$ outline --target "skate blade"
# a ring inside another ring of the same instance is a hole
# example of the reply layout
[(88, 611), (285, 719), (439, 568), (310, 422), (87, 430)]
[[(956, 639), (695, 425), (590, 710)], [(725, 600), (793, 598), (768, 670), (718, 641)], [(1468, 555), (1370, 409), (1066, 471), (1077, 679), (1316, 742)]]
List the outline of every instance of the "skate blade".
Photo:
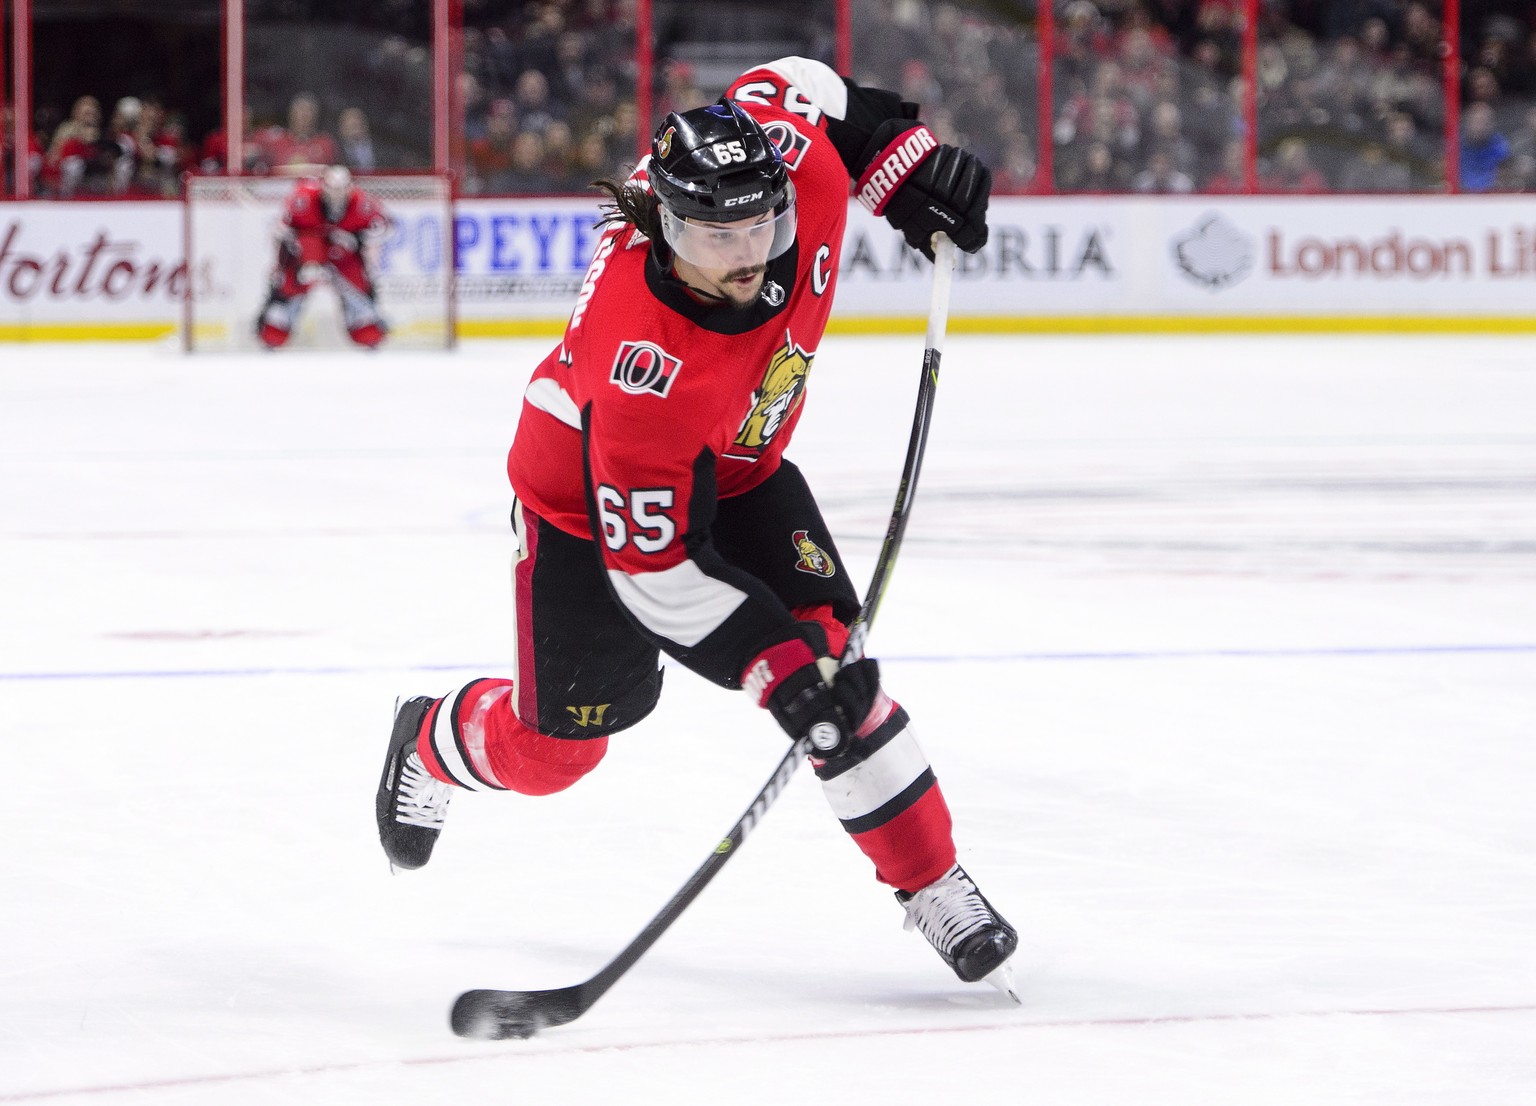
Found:
[(1022, 1000), (1018, 993), (1015, 983), (1010, 959), (999, 966), (990, 973), (982, 978), (981, 982), (989, 983), (1016, 1004), (1022, 1005)]

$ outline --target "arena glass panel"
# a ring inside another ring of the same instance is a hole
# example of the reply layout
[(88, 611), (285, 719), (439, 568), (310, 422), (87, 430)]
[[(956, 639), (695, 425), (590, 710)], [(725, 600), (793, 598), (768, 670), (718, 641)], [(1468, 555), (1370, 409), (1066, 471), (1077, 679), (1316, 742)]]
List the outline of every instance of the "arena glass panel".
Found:
[(627, 175), (640, 147), (636, 101), (637, 28), (634, 6), (593, 0), (557, 5), (516, 0), (485, 0), (465, 6), (455, 89), (456, 107), (463, 127), (454, 126), (451, 156), (461, 195), (515, 195), (586, 192), (592, 180)]
[(434, 87), (431, 0), (402, 0), (389, 4), (367, 5), (335, 0), (244, 0), (244, 87), (245, 122), (240, 171), (253, 174), (300, 175), (324, 164), (343, 163), (358, 174), (429, 170), (433, 164), (433, 119)]
[(1487, 0), (1481, 3), (1462, 3), (1460, 10), (1460, 53), (1464, 72), (1460, 84), (1458, 160), (1459, 191), (1536, 192), (1536, 35), (1530, 4), (1513, 0)]
[(1259, 28), (1257, 67), (1258, 189), (1271, 194), (1402, 193), (1446, 190), (1446, 130), (1452, 124), (1445, 92), (1446, 33), (1441, 3), (1414, 0), (1404, 3), (1352, 3), (1268, 10)]
[(837, 66), (837, 4), (832, 0), (793, 2), (789, 0), (656, 0), (653, 4), (653, 58), (649, 134), (669, 112), (681, 111), (715, 102), (736, 76), (761, 63), (794, 54)]
[(1032, 2), (915, 4), (900, 0), (854, 0), (852, 7), (852, 77), (864, 84), (889, 89), (920, 105), (923, 117), (940, 141), (973, 149), (993, 169), (996, 194), (1015, 194), (1045, 191), (1039, 170), (1040, 55), (1036, 5)]
[[(29, 196), (54, 199), (172, 198), (180, 194), (181, 173), (197, 166), (204, 138), (218, 128), (220, 104), (220, 0), (31, 0), (30, 70), (16, 76), (30, 80), (31, 142), (22, 162), (31, 169)], [(11, 58), (9, 18), (6, 57)], [(14, 178), (8, 175), (7, 190), (14, 190)]]
[(1051, 119), (1054, 187), (1059, 193), (1233, 193), (1246, 191), (1243, 62), (1247, 5), (1240, 0), (1205, 0), (1198, 4), (1143, 6), (1069, 0), (1056, 8)]

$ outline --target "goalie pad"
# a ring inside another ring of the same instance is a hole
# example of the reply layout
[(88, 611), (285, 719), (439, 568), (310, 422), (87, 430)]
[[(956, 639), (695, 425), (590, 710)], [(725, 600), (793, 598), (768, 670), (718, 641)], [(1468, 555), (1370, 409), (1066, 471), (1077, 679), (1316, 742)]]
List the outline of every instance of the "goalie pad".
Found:
[(272, 278), (272, 290), (257, 322), (257, 338), (270, 350), (286, 344), (306, 300), (316, 284), (328, 280), (340, 300), (343, 325), (351, 341), (366, 348), (376, 348), (389, 333), (389, 327), (377, 309), (375, 290), (361, 251), (346, 251), (319, 235), (306, 234), (280, 239), (277, 266)]

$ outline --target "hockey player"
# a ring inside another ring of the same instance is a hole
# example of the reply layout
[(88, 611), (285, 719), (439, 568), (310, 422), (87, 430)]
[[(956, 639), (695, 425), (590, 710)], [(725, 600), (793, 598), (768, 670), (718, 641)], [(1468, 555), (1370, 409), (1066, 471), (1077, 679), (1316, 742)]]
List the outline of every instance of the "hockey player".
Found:
[(598, 765), (612, 736), (650, 713), (661, 691), (660, 650), (721, 687), (744, 689), (793, 738), (812, 737), (812, 764), (834, 813), (919, 930), (963, 981), (988, 979), (1010, 993), (1016, 934), (959, 864), (946, 802), (902, 708), (884, 693), (873, 658), (836, 669), (860, 600), (802, 474), (782, 456), (800, 418), (806, 382), (831, 311), (850, 189), (929, 257), (935, 231), (972, 253), (985, 245), (990, 173), (972, 153), (939, 143), (898, 95), (845, 81), (820, 62), (790, 57), (744, 74), (715, 105), (666, 116), (642, 162), (625, 183), (603, 182), (613, 201), (563, 340), (534, 371), (508, 461), (514, 493), (516, 658), (511, 678), (480, 678), (442, 698), (412, 698), (399, 705), (375, 808), (383, 847), (396, 868), (426, 864), (455, 788), (541, 795), (566, 789)]
[(390, 219), (370, 194), (355, 186), (348, 168), (336, 164), (325, 169), (319, 179), (302, 179), (287, 200), (278, 235), (277, 261), (271, 277), (269, 296), (257, 320), (257, 333), (261, 343), (272, 350), (286, 344), (307, 296), (322, 279), (329, 282), (340, 300), (343, 323), (351, 340), (366, 348), (376, 348), (389, 331), (376, 306), (376, 294), (370, 270), (370, 249), (389, 228)]

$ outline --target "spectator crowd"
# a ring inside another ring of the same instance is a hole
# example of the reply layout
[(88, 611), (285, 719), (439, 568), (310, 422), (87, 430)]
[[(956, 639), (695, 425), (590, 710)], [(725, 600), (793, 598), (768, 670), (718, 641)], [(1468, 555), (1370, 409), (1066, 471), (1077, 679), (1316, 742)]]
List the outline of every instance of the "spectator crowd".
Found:
[(457, 86), (465, 125), (457, 161), (463, 165), (461, 188), (467, 194), (582, 192), (593, 179), (613, 175), (636, 158), (638, 122), (636, 107), (636, 17), (634, 0), (564, 0), (511, 4), (487, 0), (466, 0), (461, 71)]
[[(1040, 136), (1038, 21), (1027, 24), (998, 16), (1021, 6), (890, 0), (854, 0), (854, 62), (860, 80), (900, 90), (905, 98), (921, 102), (941, 139), (978, 149), (998, 171), (997, 191), (1021, 193), (1234, 193), (1248, 190), (1244, 0), (1054, 0), (1049, 134)], [(1419, 0), (1262, 0), (1257, 38), (1254, 189), (1262, 193), (1402, 193), (1445, 189), (1444, 29), (1439, 4)], [(1463, 0), (1458, 184), (1462, 191), (1536, 191), (1536, 12), (1519, 0)], [(1052, 180), (1042, 180), (1037, 170), (1041, 141), (1050, 143)]]
[[(1441, 7), (1426, 0), (1270, 0), (1261, 3), (1254, 85), (1257, 163), (1249, 167), (1243, 0), (1039, 0), (1054, 3), (1049, 112), (1039, 111), (1041, 56), (1031, 4), (853, 0), (853, 77), (917, 101), (940, 139), (974, 149), (993, 167), (997, 193), (1353, 193), (1402, 193), (1445, 189), (1446, 112)], [(651, 124), (638, 118), (635, 0), (461, 0), (464, 22), (454, 96), (464, 126), (452, 139), (461, 194), (576, 193), (594, 179), (624, 172)], [(239, 157), (246, 173), (292, 174), (339, 162), (360, 173), (425, 167), (426, 151), (397, 140), (402, 128), (423, 128), (420, 89), (430, 85), (430, 53), (395, 34), (371, 45), (360, 69), (319, 94), (255, 89)], [(153, 95), (120, 97), (108, 109), (94, 95), (81, 95), (68, 107), (41, 105), (24, 162), (37, 196), (173, 197), (185, 172), (222, 172), (230, 159), (222, 127), (192, 137), (182, 114)], [(1522, 3), (1464, 0), (1457, 175), (1461, 191), (1536, 191), (1536, 26)], [(710, 102), (721, 90), (660, 41), (657, 56), (654, 115)], [(1039, 172), (1041, 142), (1050, 144), (1051, 180)], [(8, 175), (13, 171), (9, 117), (3, 131)]]
[[(82, 95), (73, 102), (67, 116), (50, 130), (41, 127), (33, 134), (28, 160), (35, 195), (42, 198), (173, 198), (180, 195), (182, 175), (187, 172), (217, 173), (225, 171), (228, 145), (223, 128), (214, 128), (195, 143), (188, 135), (184, 117), (168, 110), (155, 98), (121, 97), (104, 125), (102, 103), (93, 95)], [(323, 165), (340, 163), (362, 172), (379, 167), (372, 149), (367, 117), (361, 108), (350, 107), (339, 113), (337, 138), (319, 127), (319, 104), (312, 94), (300, 93), (289, 104), (286, 124), (256, 125), (248, 111), (244, 136), (242, 165), (245, 173), (294, 175), (313, 172)], [(45, 120), (51, 113), (44, 108), (38, 115)]]

